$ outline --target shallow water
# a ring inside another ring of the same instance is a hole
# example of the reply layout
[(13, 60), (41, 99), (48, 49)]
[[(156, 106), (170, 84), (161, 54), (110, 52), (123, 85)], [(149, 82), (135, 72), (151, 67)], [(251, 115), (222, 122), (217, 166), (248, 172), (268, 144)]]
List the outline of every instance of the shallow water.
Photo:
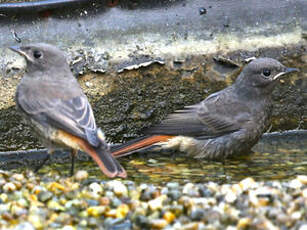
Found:
[[(247, 177), (252, 177), (256, 180), (260, 181), (275, 180), (287, 180), (293, 178), (297, 175), (303, 174), (307, 175), (307, 131), (288, 131), (290, 132), (265, 134), (259, 143), (253, 148), (254, 152), (247, 153), (245, 156), (241, 156), (234, 159), (226, 159), (225, 162), (219, 162), (200, 160), (189, 158), (183, 153), (174, 152), (154, 153), (149, 153), (145, 152), (126, 157), (120, 158), (119, 161), (127, 171), (128, 175), (127, 179), (140, 183), (146, 183), (161, 184), (169, 182), (178, 182), (181, 184), (189, 182), (201, 183), (211, 181), (219, 183), (235, 183)], [(88, 170), (90, 177), (94, 180), (107, 179), (100, 171), (96, 164), (92, 161), (86, 162), (80, 161), (76, 161), (75, 168), (75, 172), (78, 170)], [(58, 171), (63, 176), (69, 176), (70, 163), (50, 163), (41, 169), (39, 173), (44, 174), (52, 170)], [(37, 160), (37, 156), (33, 155), (30, 161)], [(19, 171), (24, 170), (24, 167), (17, 169), (13, 169)], [(65, 160), (61, 158), (58, 162), (62, 162)]]
[[(287, 135), (286, 139), (284, 135), (269, 136), (265, 138), (253, 149), (257, 151), (249, 153), (246, 156), (242, 156), (235, 159), (227, 159), (224, 163), (202, 160), (192, 159), (187, 157), (182, 153), (140, 153), (120, 159), (121, 163), (127, 171), (128, 175), (127, 179), (140, 183), (146, 183), (161, 184), (169, 182), (177, 182), (181, 183), (194, 182), (199, 183), (211, 181), (219, 183), (235, 183), (247, 177), (252, 177), (256, 180), (260, 181), (275, 180), (285, 180), (293, 178), (297, 175), (303, 174), (307, 175), (307, 139), (306, 135)], [(102, 174), (94, 162), (82, 162), (78, 161), (75, 170), (79, 170), (83, 169), (88, 170), (91, 178), (96, 179), (106, 179)], [(60, 164), (54, 164), (43, 168), (39, 173), (44, 173), (51, 169), (60, 171), (62, 175), (69, 175), (70, 163)]]
[[(152, 154), (142, 156), (138, 155), (120, 160), (121, 163), (127, 171), (128, 175), (128, 179), (140, 183), (149, 183), (158, 184), (170, 182), (179, 182), (180, 184), (190, 182), (200, 183), (204, 182), (213, 181), (219, 183), (235, 183), (247, 177), (252, 177), (256, 180), (284, 180), (292, 178), (300, 174), (307, 174), (307, 152), (287, 153), (282, 152), (278, 153), (262, 153), (256, 152), (248, 156), (230, 160), (226, 160), (224, 164), (220, 162), (210, 162), (203, 160), (187, 159), (181, 154), (177, 157), (170, 156), (170, 157), (158, 155), (154, 159)], [(78, 170), (84, 169), (88, 171), (91, 178), (102, 179), (106, 179), (95, 164), (91, 162), (78, 162), (75, 169)], [(60, 171), (62, 175), (69, 175), (70, 164), (53, 164), (42, 169), (39, 173), (44, 173), (50, 170)]]

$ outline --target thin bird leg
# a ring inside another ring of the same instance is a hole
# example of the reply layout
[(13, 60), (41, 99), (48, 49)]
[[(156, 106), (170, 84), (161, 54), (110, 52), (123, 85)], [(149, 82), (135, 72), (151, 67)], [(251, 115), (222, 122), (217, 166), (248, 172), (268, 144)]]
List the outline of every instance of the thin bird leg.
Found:
[(77, 153), (77, 152), (78, 151), (73, 149), (71, 152), (71, 163), (70, 176), (73, 176), (74, 174), (74, 169), (75, 157)]
[(51, 155), (53, 151), (49, 151), (49, 149), (46, 156), (41, 163), (37, 166), (36, 167), (34, 170), (35, 173), (37, 173), (46, 163), (50, 158), (50, 154)]

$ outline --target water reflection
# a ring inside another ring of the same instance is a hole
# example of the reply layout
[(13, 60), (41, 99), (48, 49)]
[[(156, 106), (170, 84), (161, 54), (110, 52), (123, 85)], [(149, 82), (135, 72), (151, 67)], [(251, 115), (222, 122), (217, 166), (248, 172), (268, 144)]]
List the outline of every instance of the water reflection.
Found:
[[(284, 132), (283, 136), (273, 135), (263, 138), (261, 142), (253, 149), (258, 152), (249, 153), (245, 156), (242, 156), (235, 159), (228, 159), (224, 162), (217, 162), (187, 158), (183, 153), (142, 153), (120, 159), (121, 163), (126, 169), (129, 175), (128, 179), (140, 183), (145, 183), (162, 184), (167, 182), (174, 181), (181, 183), (192, 182), (202, 183), (203, 182), (213, 181), (219, 183), (234, 183), (250, 176), (257, 180), (284, 180), (292, 178), (299, 174), (307, 174), (307, 135), (293, 135)], [(105, 179), (94, 163), (83, 163), (79, 162), (76, 169), (84, 169), (89, 170), (89, 173), (92, 178)], [(69, 164), (51, 164), (52, 168), (68, 175), (70, 166)], [(44, 170), (51, 170), (45, 166)]]

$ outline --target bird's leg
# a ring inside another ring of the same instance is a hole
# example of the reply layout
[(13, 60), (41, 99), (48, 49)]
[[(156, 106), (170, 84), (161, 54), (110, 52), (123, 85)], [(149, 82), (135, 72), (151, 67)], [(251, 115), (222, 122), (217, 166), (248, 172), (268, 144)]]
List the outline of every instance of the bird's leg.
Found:
[(37, 166), (36, 167), (34, 170), (35, 173), (37, 173), (45, 164), (50, 158), (51, 153), (52, 155), (53, 150), (50, 150), (48, 149), (46, 157), (45, 157), (41, 163)]
[(77, 153), (77, 152), (78, 151), (73, 149), (71, 152), (71, 163), (70, 176), (73, 176), (74, 172), (74, 169), (75, 157)]

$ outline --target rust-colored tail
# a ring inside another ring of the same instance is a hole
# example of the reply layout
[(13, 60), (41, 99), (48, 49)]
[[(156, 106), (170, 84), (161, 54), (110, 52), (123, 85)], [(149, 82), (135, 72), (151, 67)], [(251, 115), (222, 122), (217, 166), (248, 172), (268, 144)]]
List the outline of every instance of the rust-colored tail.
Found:
[(118, 176), (119, 177), (125, 178), (127, 176), (126, 172), (123, 168), (118, 162), (115, 158), (113, 158), (109, 150), (106, 146), (93, 147), (86, 141), (78, 137), (72, 135), (64, 131), (60, 130), (57, 134), (59, 139), (68, 146), (70, 146), (72, 149), (76, 149), (81, 150), (85, 152), (92, 157), (95, 162), (96, 162), (103, 173), (109, 177), (113, 178), (114, 177)]
[(159, 135), (155, 135), (153, 136), (147, 136), (139, 138), (136, 139), (123, 144), (111, 151), (113, 156), (116, 157), (120, 157), (132, 154), (133, 153), (141, 150), (146, 149), (150, 147), (154, 144), (160, 143), (161, 142), (165, 142), (174, 137), (175, 136)]

